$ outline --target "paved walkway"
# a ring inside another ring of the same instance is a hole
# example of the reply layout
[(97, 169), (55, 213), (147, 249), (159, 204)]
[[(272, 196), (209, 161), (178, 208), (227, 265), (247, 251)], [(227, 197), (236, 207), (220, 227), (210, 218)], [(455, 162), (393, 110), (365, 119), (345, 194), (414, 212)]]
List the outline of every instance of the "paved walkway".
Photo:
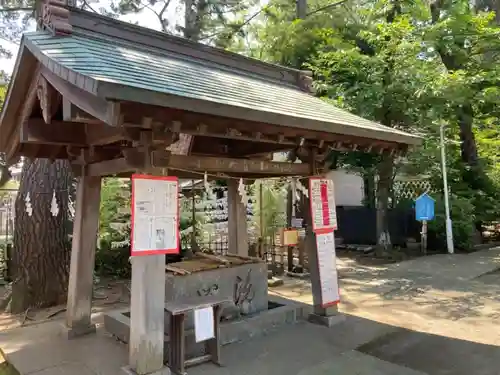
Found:
[[(317, 326), (305, 322), (277, 330), (272, 334), (241, 343), (229, 345), (223, 348), (222, 355), (225, 367), (220, 368), (210, 364), (194, 367), (188, 370), (188, 375), (268, 375), (314, 375), (333, 374), (344, 375), (348, 374), (365, 375), (425, 375), (423, 373), (392, 364), (353, 349), (376, 338), (396, 331), (397, 327), (392, 327), (349, 316), (346, 321), (331, 329)], [(59, 322), (51, 322), (39, 325), (16, 329), (0, 334), (0, 346), (5, 350), (8, 360), (24, 375), (60, 375), (64, 374), (79, 375), (124, 375), (119, 369), (127, 363), (127, 347), (108, 335), (100, 328), (97, 334), (69, 341), (58, 335), (61, 326)]]
[[(500, 332), (498, 325), (500, 314), (500, 250), (493, 249), (466, 255), (438, 255), (387, 266), (365, 267), (346, 259), (339, 261), (339, 269), (343, 311), (372, 321), (397, 326), (398, 330), (359, 347), (359, 351), (433, 375), (500, 375)], [(312, 302), (309, 282), (300, 280), (288, 281), (283, 286), (273, 289), (271, 293), (308, 303)]]
[[(267, 375), (426, 375), (500, 375), (500, 332), (497, 327), (500, 314), (500, 275), (493, 272), (500, 267), (500, 250), (490, 250), (467, 255), (427, 257), (384, 267), (364, 267), (345, 260), (339, 262), (342, 296), (342, 309), (347, 317), (346, 321), (330, 329), (303, 323), (277, 330), (271, 335), (224, 347), (222, 352), (226, 367), (220, 368), (206, 364), (188, 370), (189, 375)], [(0, 345), (21, 374), (52, 375), (66, 374), (83, 375), (122, 375), (120, 368), (127, 363), (127, 348), (99, 329), (98, 334), (67, 342), (60, 334), (60, 321), (0, 332)], [(288, 279), (283, 287), (272, 289), (272, 293), (308, 303), (312, 302), (309, 283), (305, 281)]]

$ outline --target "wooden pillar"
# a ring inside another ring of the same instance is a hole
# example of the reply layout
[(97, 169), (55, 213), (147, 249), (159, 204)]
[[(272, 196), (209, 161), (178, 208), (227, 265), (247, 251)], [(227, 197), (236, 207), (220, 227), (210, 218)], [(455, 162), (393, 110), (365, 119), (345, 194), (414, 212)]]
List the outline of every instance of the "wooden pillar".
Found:
[(227, 180), (228, 198), (228, 252), (244, 256), (248, 256), (249, 247), (248, 242), (247, 219), (247, 213), (246, 206), (241, 201), (241, 197), (238, 191), (238, 181), (233, 179)]
[(164, 328), (165, 314), (164, 310), (165, 294), (165, 255), (151, 255), (149, 256), (139, 256), (131, 258), (132, 268), (131, 305), (129, 350), (129, 368), (125, 369), (128, 373), (141, 375), (152, 374), (170, 374), (169, 369), (164, 366)]
[(165, 310), (164, 312), (165, 296), (165, 254), (157, 255), (137, 256), (131, 258), (132, 269), (130, 323), (129, 354), (129, 366), (124, 369), (127, 374), (148, 375), (170, 375), (170, 370), (164, 364)]
[[(307, 212), (304, 216), (307, 224), (305, 246), (308, 256), (309, 271), (310, 275), (313, 298), (313, 313), (309, 315), (309, 320), (314, 323), (324, 325), (329, 327), (345, 319), (344, 315), (339, 315), (338, 306), (334, 305), (326, 308), (322, 308), (321, 285), (319, 269), (319, 262), (317, 248), (316, 235), (312, 229), (312, 219), (310, 211), (309, 197), (306, 208)], [(315, 156), (316, 158), (316, 149), (310, 149), (310, 174), (314, 176), (317, 172)]]
[(76, 207), (73, 228), (72, 249), (67, 303), (66, 324), (69, 338), (71, 338), (95, 331), (95, 326), (91, 322), (91, 313), (93, 290), (93, 274), (95, 263), (95, 254), (98, 231), (101, 183), (101, 177), (83, 176), (78, 179), (76, 198)]

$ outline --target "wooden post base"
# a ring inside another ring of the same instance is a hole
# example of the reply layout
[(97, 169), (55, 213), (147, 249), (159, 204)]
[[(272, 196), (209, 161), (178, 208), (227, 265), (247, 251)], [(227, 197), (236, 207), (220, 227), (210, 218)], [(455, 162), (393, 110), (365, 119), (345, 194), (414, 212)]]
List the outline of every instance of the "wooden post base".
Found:
[(167, 367), (166, 366), (161, 369), (151, 373), (147, 374), (138, 374), (129, 366), (127, 366), (122, 368), (122, 372), (127, 375), (171, 375), (171, 372), (169, 368)]
[(76, 338), (90, 334), (92, 334), (96, 332), (96, 326), (95, 324), (85, 325), (86, 326), (79, 325), (72, 327), (68, 327), (65, 323), (63, 326), (63, 335), (68, 339), (72, 339)]
[(315, 313), (311, 313), (308, 317), (308, 321), (311, 323), (329, 327), (329, 328), (337, 324), (344, 322), (346, 318), (344, 314), (338, 313), (334, 315), (320, 315)]

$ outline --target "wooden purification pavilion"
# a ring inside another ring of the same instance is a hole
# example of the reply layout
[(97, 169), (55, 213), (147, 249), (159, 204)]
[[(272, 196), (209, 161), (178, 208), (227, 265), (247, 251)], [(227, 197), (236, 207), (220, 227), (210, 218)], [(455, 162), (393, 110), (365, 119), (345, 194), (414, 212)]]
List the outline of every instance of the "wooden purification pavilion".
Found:
[[(405, 153), (408, 146), (419, 143), (419, 138), (372, 122), (338, 109), (311, 95), (311, 77), (308, 73), (265, 63), (232, 53), (76, 9), (52, 0), (48, 0), (42, 7), (39, 30), (23, 36), (0, 122), (0, 151), (5, 152), (8, 162), (18, 161), (21, 156), (31, 158), (69, 159), (78, 181), (66, 323), (70, 337), (94, 331), (90, 321), (95, 247), (98, 225), (101, 179), (105, 176), (126, 176), (135, 171), (197, 179), (205, 173), (251, 179), (281, 176), (306, 176), (320, 173), (324, 159), (331, 149), (388, 153), (395, 156)], [(130, 366), (137, 374), (162, 373), (163, 363), (165, 266), (164, 255), (134, 257), (132, 264)], [(238, 197), (237, 180), (229, 180), (229, 248), (232, 253), (242, 254), (248, 253), (245, 210)], [(270, 153), (297, 148), (304, 163), (300, 164), (270, 161), (264, 157)], [(314, 312), (324, 315), (333, 313), (317, 305)], [(319, 285), (313, 282), (313, 293), (318, 294)], [(318, 265), (311, 264), (313, 277)]]

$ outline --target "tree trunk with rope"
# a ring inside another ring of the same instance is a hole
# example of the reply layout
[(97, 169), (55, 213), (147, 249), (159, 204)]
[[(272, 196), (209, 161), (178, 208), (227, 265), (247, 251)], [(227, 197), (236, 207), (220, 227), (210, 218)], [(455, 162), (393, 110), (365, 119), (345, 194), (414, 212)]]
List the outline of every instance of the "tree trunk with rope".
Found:
[(376, 217), (377, 239), (377, 252), (380, 256), (385, 252), (389, 251), (392, 247), (392, 243), (389, 228), (389, 199), (393, 181), (393, 171), (394, 167), (393, 158), (389, 156), (385, 156), (378, 165), (378, 178), (376, 194)]
[[(23, 165), (20, 184), (15, 206), (15, 219), (12, 258), (11, 262), (13, 279), (10, 309), (11, 313), (19, 313), (31, 308), (46, 307), (64, 303), (66, 299), (71, 251), (71, 245), (70, 236), (72, 229), (69, 212), (69, 197), (73, 189), (73, 181), (71, 168), (67, 161), (58, 161), (52, 162), (46, 159), (38, 159), (33, 161), (25, 160)], [(54, 191), (58, 210), (53, 207), (51, 212)], [(29, 195), (29, 203), (26, 202)]]

